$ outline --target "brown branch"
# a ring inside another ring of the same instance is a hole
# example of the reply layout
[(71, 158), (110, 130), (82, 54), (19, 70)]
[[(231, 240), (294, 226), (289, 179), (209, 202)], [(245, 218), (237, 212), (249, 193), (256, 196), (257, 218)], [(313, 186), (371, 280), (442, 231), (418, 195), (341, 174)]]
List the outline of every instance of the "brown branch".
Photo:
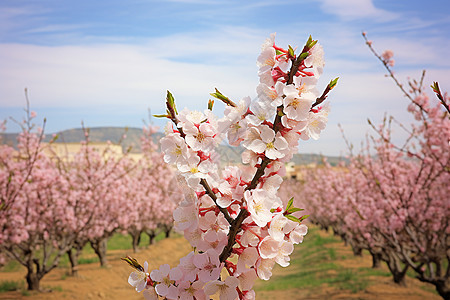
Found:
[(225, 218), (228, 222), (231, 225), (234, 221), (230, 216), (226, 208), (220, 207), (217, 203), (217, 197), (210, 187), (207, 181), (205, 181), (207, 180), (202, 178), (200, 181), (200, 184), (205, 188), (206, 192), (210, 198), (214, 201), (215, 205), (217, 206), (224, 216)]
[[(230, 225), (230, 230), (228, 234), (228, 242), (226, 246), (220, 255), (220, 262), (223, 262), (231, 255), (233, 246), (234, 246), (236, 236), (239, 232), (241, 230), (241, 226), (244, 220), (249, 214), (246, 208), (242, 208), (240, 212), (234, 221)], [(306, 44), (303, 48), (302, 53), (296, 58), (291, 59), (292, 63), (287, 80), (287, 85), (292, 84), (295, 76), (298, 70), (306, 56), (301, 54), (309, 52), (309, 48)], [(250, 190), (255, 189), (260, 178), (264, 175), (264, 171), (268, 164), (274, 160), (267, 158), (265, 155), (262, 160), (261, 164), (258, 168), (250, 184), (246, 188), (245, 190)], [(273, 129), (276, 133), (280, 130), (281, 118), (282, 114), (277, 113), (273, 125)], [(281, 105), (277, 108), (277, 112), (283, 111), (283, 105)]]

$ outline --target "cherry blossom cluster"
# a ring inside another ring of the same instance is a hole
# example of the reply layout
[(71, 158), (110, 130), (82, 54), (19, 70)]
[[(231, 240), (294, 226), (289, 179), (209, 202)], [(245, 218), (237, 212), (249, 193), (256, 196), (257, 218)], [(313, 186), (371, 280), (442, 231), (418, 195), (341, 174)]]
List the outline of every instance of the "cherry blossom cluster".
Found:
[[(299, 139), (318, 139), (327, 122), (329, 107), (321, 104), (336, 84), (338, 79), (332, 80), (320, 96), (315, 86), (323, 70), (324, 62), (322, 46), (310, 37), (298, 56), (290, 45), (287, 50), (277, 46), (274, 34), (264, 42), (257, 62), (260, 82), (256, 89), (258, 97), (252, 101), (248, 96), (236, 103), (217, 90), (210, 95), (226, 103), (223, 118), (217, 118), (212, 111), (214, 101), (210, 101), (206, 111), (177, 110), (173, 96), (168, 91), (166, 101), (167, 113), (161, 116), (171, 120), (165, 130), (167, 135), (161, 139), (161, 148), (166, 162), (175, 166), (185, 182), (186, 197), (173, 212), (174, 226), (177, 231), (182, 232), (194, 250), (180, 260), (180, 264), (173, 268), (163, 265), (149, 273), (147, 262), (143, 267), (131, 257), (124, 258), (135, 270), (130, 276), (128, 281), (138, 292), (143, 291), (146, 299), (156, 299), (160, 296), (169, 299), (208, 299), (212, 295), (218, 293), (221, 300), (230, 299), (255, 299), (255, 293), (252, 288), (256, 278), (269, 280), (275, 263), (287, 267), (295, 244), (300, 244), (307, 232), (307, 227), (301, 221), (307, 216), (297, 217), (292, 214), (302, 210), (293, 206), (293, 198), (285, 206), (277, 193), (285, 170), (284, 163), (288, 162), (297, 151)], [(224, 139), (232, 146), (241, 146), (245, 148), (242, 158), (245, 167), (229, 166), (219, 169), (219, 156), (215, 149)]]

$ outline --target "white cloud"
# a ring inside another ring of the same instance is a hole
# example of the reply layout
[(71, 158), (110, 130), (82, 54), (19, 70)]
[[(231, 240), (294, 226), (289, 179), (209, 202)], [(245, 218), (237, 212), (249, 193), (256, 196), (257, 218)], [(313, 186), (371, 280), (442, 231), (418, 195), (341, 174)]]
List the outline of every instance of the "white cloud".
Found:
[(48, 106), (80, 107), (90, 105), (130, 105), (163, 109), (165, 90), (169, 89), (174, 93), (180, 106), (188, 106), (193, 109), (204, 109), (210, 93), (216, 87), (231, 97), (238, 98), (248, 95), (253, 95), (257, 82), (256, 67), (255, 63), (262, 40), (243, 30), (237, 31), (224, 28), (220, 38), (212, 33), (179, 35), (150, 39), (140, 45), (110, 44), (67, 46), (42, 46), (18, 44), (3, 44), (0, 48), (0, 59), (2, 66), (0, 70), (0, 107), (22, 106), (23, 101), (23, 88), (28, 87), (32, 96), (33, 105), (39, 107)]
[(385, 21), (394, 19), (397, 15), (397, 14), (377, 8), (375, 6), (371, 0), (317, 0), (321, 2), (321, 8), (324, 12), (335, 15), (345, 20), (361, 19), (368, 18), (368, 17), (376, 21)]

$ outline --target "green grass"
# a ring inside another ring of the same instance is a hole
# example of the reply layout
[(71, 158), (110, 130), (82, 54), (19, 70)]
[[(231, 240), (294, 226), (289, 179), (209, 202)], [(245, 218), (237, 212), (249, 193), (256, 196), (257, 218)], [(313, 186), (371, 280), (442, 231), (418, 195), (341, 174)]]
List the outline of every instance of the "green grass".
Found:
[(79, 265), (84, 264), (99, 263), (99, 261), (98, 257), (95, 257), (87, 258), (82, 257), (78, 259), (78, 263), (81, 264)]
[(390, 272), (382, 269), (377, 269), (366, 267), (360, 267), (362, 268), (358, 268), (358, 273), (359, 273), (363, 276), (375, 276), (390, 277), (392, 276)]
[(20, 269), (21, 265), (20, 263), (14, 260), (11, 260), (7, 262), (1, 269), (2, 272), (11, 272), (18, 271)]
[(322, 286), (330, 286), (342, 290), (346, 290), (353, 293), (364, 291), (370, 283), (368, 276), (390, 276), (390, 273), (386, 271), (368, 268), (361, 268), (355, 269), (347, 268), (337, 264), (337, 260), (347, 259), (347, 255), (339, 253), (338, 249), (327, 247), (327, 245), (341, 242), (340, 238), (332, 235), (325, 236), (319, 236), (319, 228), (311, 228), (303, 243), (295, 248), (294, 252), (291, 256), (291, 264), (286, 271), (276, 271), (282, 268), (276, 267), (273, 275), (270, 281), (266, 281), (262, 284), (257, 284), (255, 289), (263, 291), (281, 291), (289, 289), (313, 289)]
[(59, 286), (47, 286), (43, 288), (45, 289), (49, 289), (47, 290), (62, 292), (63, 290), (63, 288), (62, 287), (58, 285)]
[(0, 292), (16, 291), (19, 290), (23, 289), (24, 287), (25, 286), (23, 281), (12, 281), (6, 280), (8, 281), (4, 281), (0, 282)]

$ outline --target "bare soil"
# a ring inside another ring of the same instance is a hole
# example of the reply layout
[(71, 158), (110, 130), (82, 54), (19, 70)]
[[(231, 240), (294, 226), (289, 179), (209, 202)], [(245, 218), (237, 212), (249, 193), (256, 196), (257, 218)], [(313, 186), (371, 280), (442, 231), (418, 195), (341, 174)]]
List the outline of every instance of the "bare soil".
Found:
[[(160, 241), (153, 245), (135, 254), (131, 250), (127, 251), (119, 250), (113, 251), (109, 251), (107, 256), (109, 265), (108, 267), (100, 267), (98, 263), (84, 264), (79, 266), (79, 277), (72, 277), (68, 275), (69, 268), (58, 268), (52, 271), (43, 278), (41, 282), (41, 288), (48, 291), (39, 293), (35, 292), (30, 292), (30, 296), (24, 296), (19, 292), (10, 292), (0, 293), (0, 299), (20, 299), (33, 300), (58, 299), (144, 299), (142, 295), (137, 293), (127, 282), (128, 277), (133, 269), (119, 258), (129, 255), (138, 259), (141, 264), (145, 261), (149, 261), (149, 268), (154, 269), (165, 263), (174, 266), (179, 263), (179, 259), (191, 251), (191, 247), (183, 237), (175, 237)], [(24, 268), (19, 271), (13, 272), (0, 272), (0, 281), (11, 280), (21, 280), (25, 278), (26, 272)]]

